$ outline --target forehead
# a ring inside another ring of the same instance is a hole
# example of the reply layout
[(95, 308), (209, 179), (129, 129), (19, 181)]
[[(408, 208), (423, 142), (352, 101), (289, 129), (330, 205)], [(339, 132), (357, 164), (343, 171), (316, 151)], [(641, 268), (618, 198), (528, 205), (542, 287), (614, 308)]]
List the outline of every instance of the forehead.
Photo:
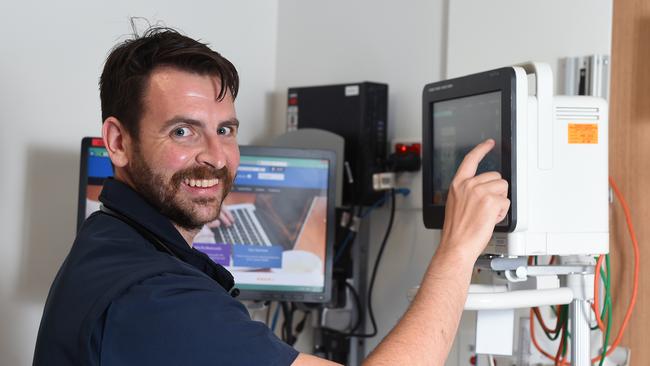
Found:
[(231, 94), (227, 92), (222, 100), (217, 100), (221, 87), (220, 80), (214, 76), (197, 74), (170, 67), (161, 67), (154, 70), (149, 77), (144, 97), (144, 117), (163, 118), (169, 118), (180, 114), (190, 116), (197, 119), (209, 121), (214, 118), (222, 119), (235, 117), (233, 101)]

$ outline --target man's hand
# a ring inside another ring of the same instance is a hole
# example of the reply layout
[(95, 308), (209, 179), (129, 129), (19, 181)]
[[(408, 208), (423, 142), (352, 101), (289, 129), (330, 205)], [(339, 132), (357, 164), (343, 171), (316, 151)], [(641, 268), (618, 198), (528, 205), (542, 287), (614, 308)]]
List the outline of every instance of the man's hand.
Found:
[(206, 225), (210, 228), (216, 228), (221, 226), (222, 225), (228, 227), (233, 225), (235, 221), (235, 218), (225, 205), (222, 205), (219, 215), (219, 217), (215, 220)]
[(480, 162), (495, 145), (494, 140), (490, 139), (478, 145), (466, 155), (451, 183), (446, 205), (445, 218), (441, 237), (440, 250), (460, 250), (466, 255), (474, 259), (478, 257), (487, 244), (493, 232), (495, 225), (505, 218), (511, 202), (507, 197), (508, 189), (508, 182), (504, 180), (498, 172), (487, 172), (479, 175), (475, 175)]

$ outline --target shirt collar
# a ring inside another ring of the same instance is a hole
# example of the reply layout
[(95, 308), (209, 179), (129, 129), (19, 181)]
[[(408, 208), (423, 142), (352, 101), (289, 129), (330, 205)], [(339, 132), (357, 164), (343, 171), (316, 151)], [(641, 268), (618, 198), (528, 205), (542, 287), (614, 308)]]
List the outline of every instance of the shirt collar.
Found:
[(104, 184), (99, 200), (106, 206), (139, 223), (166, 243), (172, 245), (181, 249), (190, 248), (188, 244), (176, 228), (167, 217), (163, 215), (132, 188), (126, 184), (116, 179), (108, 179)]
[(205, 254), (197, 250), (189, 245), (167, 217), (162, 214), (136, 191), (126, 184), (114, 179), (108, 179), (104, 184), (99, 200), (111, 210), (123, 215), (141, 225), (169, 247), (171, 254), (180, 260), (198, 269), (213, 279), (234, 296), (238, 295), (238, 290), (234, 289), (234, 280), (232, 275), (222, 266), (214, 262)]

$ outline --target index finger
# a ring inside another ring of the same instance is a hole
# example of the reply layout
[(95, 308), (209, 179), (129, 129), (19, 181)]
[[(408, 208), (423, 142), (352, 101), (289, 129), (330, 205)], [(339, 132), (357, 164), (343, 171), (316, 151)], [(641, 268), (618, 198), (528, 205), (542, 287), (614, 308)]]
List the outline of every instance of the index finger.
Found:
[(455, 178), (459, 178), (462, 180), (468, 179), (474, 176), (477, 172), (478, 166), (481, 161), (494, 147), (496, 143), (493, 139), (488, 139), (475, 147), (466, 155), (459, 167), (456, 173)]

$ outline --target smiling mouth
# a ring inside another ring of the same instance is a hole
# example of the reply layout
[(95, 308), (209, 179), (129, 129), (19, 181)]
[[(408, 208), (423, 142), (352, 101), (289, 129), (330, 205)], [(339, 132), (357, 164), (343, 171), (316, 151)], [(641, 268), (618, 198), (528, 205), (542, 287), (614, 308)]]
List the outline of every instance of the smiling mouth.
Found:
[(183, 183), (191, 187), (206, 188), (214, 187), (215, 186), (219, 184), (219, 179), (189, 179), (187, 178), (183, 180)]

